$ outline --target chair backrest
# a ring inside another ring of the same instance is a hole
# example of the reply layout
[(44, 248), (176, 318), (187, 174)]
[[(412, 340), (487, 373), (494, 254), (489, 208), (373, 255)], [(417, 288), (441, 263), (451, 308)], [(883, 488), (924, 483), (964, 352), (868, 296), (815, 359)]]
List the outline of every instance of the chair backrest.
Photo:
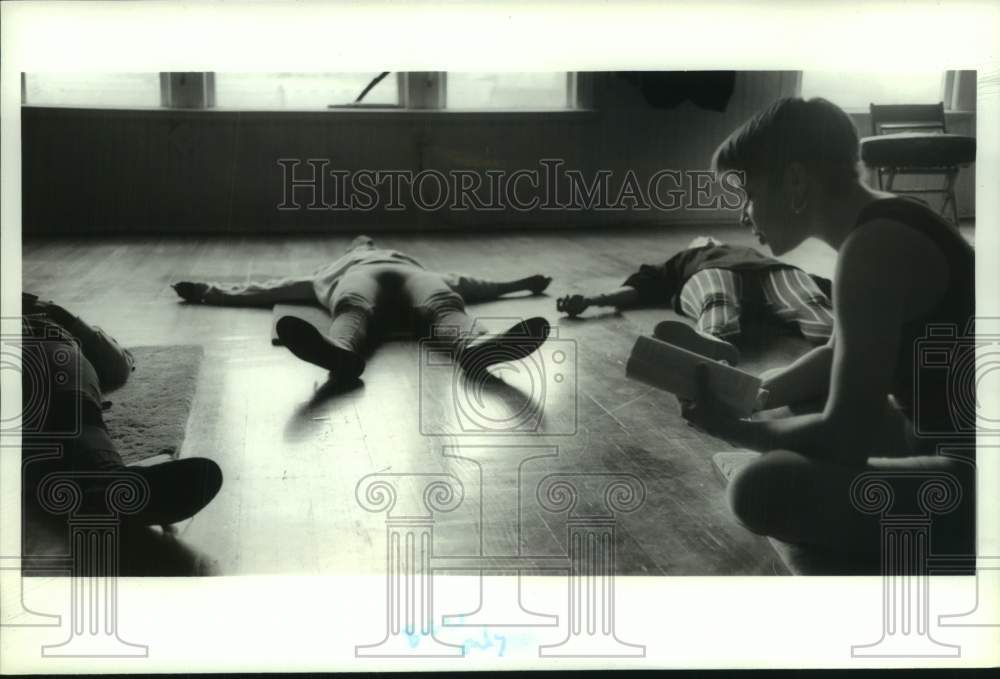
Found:
[(921, 131), (946, 133), (946, 129), (943, 102), (933, 104), (877, 105), (871, 102), (870, 111), (872, 135), (877, 135), (905, 131)]

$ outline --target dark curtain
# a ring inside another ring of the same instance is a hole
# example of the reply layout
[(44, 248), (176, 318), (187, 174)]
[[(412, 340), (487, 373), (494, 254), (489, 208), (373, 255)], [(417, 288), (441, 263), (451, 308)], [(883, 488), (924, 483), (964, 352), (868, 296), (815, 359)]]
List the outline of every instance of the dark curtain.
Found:
[(617, 75), (638, 89), (648, 104), (657, 109), (673, 108), (688, 100), (700, 108), (721, 112), (725, 110), (733, 93), (735, 84), (736, 71), (642, 71), (638, 72), (619, 72)]

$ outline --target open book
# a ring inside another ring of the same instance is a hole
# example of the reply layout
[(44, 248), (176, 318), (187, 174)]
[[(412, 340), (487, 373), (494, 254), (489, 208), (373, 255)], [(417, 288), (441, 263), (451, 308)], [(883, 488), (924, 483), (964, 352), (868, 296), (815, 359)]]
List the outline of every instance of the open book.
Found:
[(626, 366), (627, 376), (674, 394), (683, 399), (694, 399), (697, 395), (696, 368), (699, 363), (706, 363), (708, 372), (708, 386), (722, 404), (731, 409), (737, 417), (747, 417), (754, 411), (761, 383), (759, 378), (746, 372), (702, 355), (652, 337), (640, 336), (633, 348)]

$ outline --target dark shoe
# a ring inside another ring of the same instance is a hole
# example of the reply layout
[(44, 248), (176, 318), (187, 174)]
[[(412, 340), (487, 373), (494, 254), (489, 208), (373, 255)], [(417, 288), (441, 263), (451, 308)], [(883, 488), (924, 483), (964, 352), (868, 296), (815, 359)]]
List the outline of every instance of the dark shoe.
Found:
[(127, 469), (145, 478), (149, 488), (149, 503), (135, 515), (122, 517), (128, 521), (145, 525), (167, 525), (181, 521), (193, 516), (210, 503), (222, 486), (223, 478), (221, 469), (213, 460), (195, 457), (175, 460), (147, 467), (131, 467)]
[(337, 381), (353, 380), (360, 376), (364, 369), (364, 359), (356, 353), (336, 346), (313, 325), (304, 319), (293, 316), (282, 316), (276, 323), (276, 332), (281, 343), (300, 359), (329, 370)]
[(550, 325), (547, 320), (541, 317), (533, 317), (521, 322), (499, 335), (486, 335), (472, 339), (460, 350), (459, 363), (466, 372), (478, 372), (498, 363), (518, 360), (531, 354), (545, 342), (550, 332)]
[[(216, 462), (203, 458), (184, 458), (146, 467), (114, 465), (79, 473), (83, 494), (78, 512), (84, 515), (109, 516), (118, 515), (124, 523), (135, 525), (167, 525), (187, 519), (199, 512), (215, 497), (222, 485), (222, 473)], [(73, 472), (57, 474), (72, 478)], [(45, 510), (52, 514), (57, 513), (50, 508)], [(49, 506), (42, 503), (43, 509)]]
[(681, 348), (717, 361), (724, 361), (731, 365), (737, 365), (740, 359), (739, 351), (734, 345), (722, 339), (699, 332), (693, 327), (683, 322), (677, 321), (662, 321), (655, 326), (654, 331), (655, 338)]

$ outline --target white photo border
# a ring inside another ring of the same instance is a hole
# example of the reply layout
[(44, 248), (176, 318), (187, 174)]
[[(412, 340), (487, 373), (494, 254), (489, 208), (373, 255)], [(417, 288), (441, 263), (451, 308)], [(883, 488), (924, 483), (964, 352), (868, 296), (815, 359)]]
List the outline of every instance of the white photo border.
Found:
[[(501, 71), (721, 69), (754, 70), (818, 68), (845, 71), (975, 69), (979, 71), (976, 186), (977, 316), (1000, 316), (1000, 207), (996, 190), (1000, 183), (999, 5), (992, 2), (741, 2), (713, 0), (672, 4), (584, 2), (563, 3), (271, 2), (61, 2), (3, 3), (2, 8), (2, 310), (4, 320), (18, 316), (21, 274), (20, 179), (20, 73), (33, 71), (366, 70), (496, 70)], [(0, 671), (17, 673), (255, 671), (370, 671), (630, 667), (829, 667), (986, 666), (1000, 664), (996, 628), (941, 628), (936, 639), (963, 647), (958, 659), (852, 658), (850, 646), (875, 640), (881, 628), (881, 579), (874, 577), (749, 578), (745, 577), (621, 578), (618, 582), (618, 635), (647, 646), (645, 658), (623, 660), (472, 656), (462, 659), (355, 659), (354, 645), (371, 641), (380, 628), (384, 579), (380, 577), (232, 577), (176, 579), (123, 579), (119, 586), (121, 637), (150, 645), (148, 659), (86, 659), (41, 658), (39, 646), (59, 641), (59, 633), (45, 628), (6, 628), (0, 636)], [(996, 490), (1000, 463), (994, 454), (979, 462), (979, 515), (980, 554), (1000, 555)], [(935, 578), (932, 614), (968, 609), (968, 578)], [(0, 525), (0, 554), (20, 549), (17, 505), (5, 500)], [(63, 610), (64, 583), (39, 580), (30, 594), (33, 600)], [(0, 456), (0, 498), (19, 496), (19, 467)], [(5, 413), (19, 410), (20, 388), (9, 380), (1, 386)], [(997, 417), (1000, 394), (991, 394), (983, 409)], [(1000, 601), (1000, 591), (979, 593)]]

